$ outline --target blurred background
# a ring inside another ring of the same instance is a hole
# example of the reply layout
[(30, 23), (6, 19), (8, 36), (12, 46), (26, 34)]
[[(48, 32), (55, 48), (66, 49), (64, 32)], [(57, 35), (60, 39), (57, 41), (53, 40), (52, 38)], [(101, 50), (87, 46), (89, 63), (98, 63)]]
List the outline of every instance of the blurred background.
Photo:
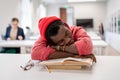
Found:
[[(91, 37), (93, 41), (94, 47), (94, 51), (92, 51), (98, 55), (120, 55), (120, 11), (120, 0), (0, 0), (0, 44), (1, 49), (8, 46), (4, 46), (5, 44), (3, 44), (7, 26), (8, 26), (11, 24), (11, 20), (14, 16), (15, 17), (19, 19), (19, 25), (22, 29), (23, 28), (26, 38), (25, 40), (30, 40), (24, 43), (29, 42), (28, 44), (32, 43), (30, 44), (32, 45), (27, 45), (27, 47), (25, 50), (29, 53), (34, 42), (40, 35), (39, 36), (38, 23), (39, 19), (46, 16), (56, 16), (60, 18), (71, 26), (73, 25), (82, 26), (87, 32)], [(8, 44), (7, 44), (10, 48), (9, 42)], [(98, 50), (98, 48), (101, 48), (101, 50)], [(30, 32), (28, 35), (28, 31)], [(18, 46), (16, 47), (20, 47), (22, 46)], [(108, 50), (103, 50), (106, 49)]]

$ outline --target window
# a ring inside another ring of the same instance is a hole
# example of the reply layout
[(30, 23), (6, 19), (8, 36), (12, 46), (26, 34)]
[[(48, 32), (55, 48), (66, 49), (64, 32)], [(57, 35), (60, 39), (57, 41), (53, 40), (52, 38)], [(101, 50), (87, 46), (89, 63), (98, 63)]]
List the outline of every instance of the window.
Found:
[(33, 9), (32, 0), (21, 0), (21, 5), (20, 9), (21, 7), (20, 12), (20, 25), (24, 30), (26, 34), (26, 30), (25, 27), (28, 26), (31, 28), (32, 26), (32, 13)]

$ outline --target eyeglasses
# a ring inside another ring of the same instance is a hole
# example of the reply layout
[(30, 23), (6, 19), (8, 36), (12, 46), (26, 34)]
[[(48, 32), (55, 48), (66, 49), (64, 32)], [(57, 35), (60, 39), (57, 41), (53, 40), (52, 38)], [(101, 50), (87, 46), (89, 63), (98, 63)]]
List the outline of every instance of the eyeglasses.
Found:
[[(35, 64), (31, 61), (33, 60), (29, 60), (25, 66), (24, 67), (22, 66), (19, 67), (21, 68), (25, 71), (30, 70), (34, 65)], [(42, 65), (42, 67), (46, 68), (46, 69), (50, 74), (51, 72), (51, 71), (46, 65)]]
[(25, 66), (24, 67), (22, 66), (19, 67), (21, 68), (25, 71), (30, 70), (34, 65), (35, 64), (31, 61), (33, 60), (29, 60)]

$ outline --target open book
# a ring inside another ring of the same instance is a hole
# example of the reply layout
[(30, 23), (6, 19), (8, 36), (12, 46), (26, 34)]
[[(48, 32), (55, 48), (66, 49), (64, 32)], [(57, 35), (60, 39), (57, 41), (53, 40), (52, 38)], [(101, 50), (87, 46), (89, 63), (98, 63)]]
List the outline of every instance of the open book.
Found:
[(79, 58), (67, 57), (69, 58), (64, 58), (58, 59), (48, 60), (40, 62), (40, 65), (45, 65), (50, 69), (62, 69), (75, 70), (81, 69), (83, 67), (91, 67), (93, 64), (93, 60), (90, 58)]

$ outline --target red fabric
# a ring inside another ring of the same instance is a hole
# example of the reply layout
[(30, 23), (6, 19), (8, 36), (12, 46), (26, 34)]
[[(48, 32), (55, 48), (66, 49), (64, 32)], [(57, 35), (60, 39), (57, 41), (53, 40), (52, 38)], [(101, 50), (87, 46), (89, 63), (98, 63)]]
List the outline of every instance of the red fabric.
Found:
[[(45, 40), (46, 40), (45, 33), (47, 28), (49, 24), (57, 20), (61, 20), (62, 21), (61, 19), (55, 16), (50, 16), (52, 17), (45, 17), (40, 19), (38, 23), (38, 27), (40, 32), (41, 37)], [(65, 23), (63, 24), (67, 25), (65, 26), (69, 28), (69, 26)]]
[[(85, 55), (93, 53), (92, 52), (93, 47), (92, 42), (90, 38), (87, 34), (84, 29), (80, 27), (73, 26), (69, 29), (71, 29), (73, 37), (74, 37), (75, 42), (74, 43), (79, 53), (79, 55)], [(42, 38), (39, 38), (34, 45), (33, 49), (32, 47), (32, 51), (31, 58), (34, 60), (47, 60), (49, 55), (53, 53), (55, 50), (56, 49), (51, 48), (47, 43), (47, 41)]]
[(54, 52), (56, 50), (50, 47), (49, 46), (46, 41), (47, 40), (45, 40), (41, 38), (39, 38), (35, 43), (32, 49), (31, 58), (34, 60), (47, 60), (49, 55), (50, 54)]
[(56, 20), (60, 20), (62, 19), (55, 17), (57, 16), (53, 16), (49, 17), (45, 17), (40, 19), (38, 23), (38, 27), (40, 32), (41, 37), (45, 40), (46, 40), (45, 35), (46, 30), (49, 24), (55, 21)]
[(79, 55), (87, 55), (92, 53), (93, 46), (91, 38), (90, 38), (84, 29), (80, 27), (72, 26), (71, 31), (72, 29), (72, 34), (74, 38), (75, 42), (74, 43), (79, 53)]

